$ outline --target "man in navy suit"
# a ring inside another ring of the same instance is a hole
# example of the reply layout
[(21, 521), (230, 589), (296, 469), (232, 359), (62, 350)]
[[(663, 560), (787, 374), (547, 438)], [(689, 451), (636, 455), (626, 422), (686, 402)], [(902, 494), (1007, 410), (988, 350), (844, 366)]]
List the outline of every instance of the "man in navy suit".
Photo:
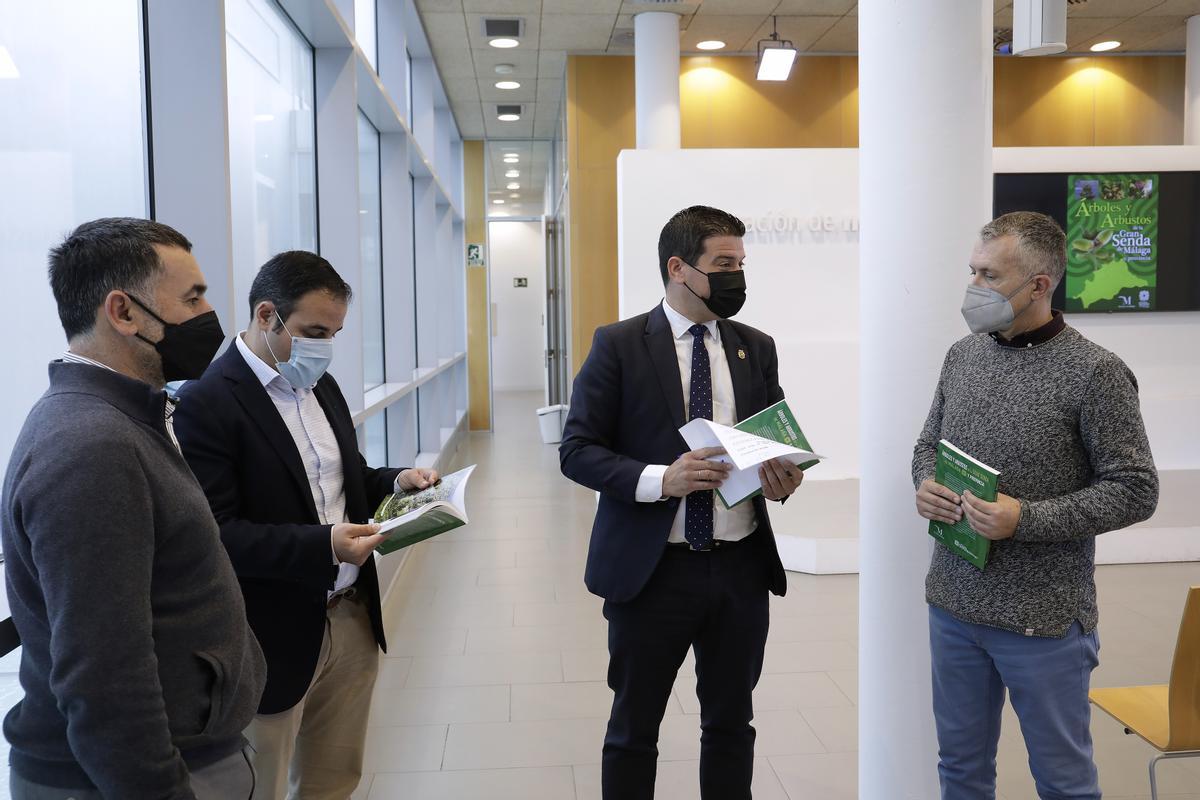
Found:
[(720, 449), (689, 451), (678, 430), (688, 419), (705, 418), (730, 426), (782, 399), (774, 341), (761, 331), (730, 321), (745, 301), (743, 225), (736, 217), (714, 208), (694, 206), (677, 213), (662, 229), (657, 250), (666, 299), (649, 313), (597, 329), (589, 355), (576, 379), (560, 452), (563, 475), (600, 493), (584, 578), (589, 590), (605, 599), (604, 614), (609, 624), (609, 684), (615, 695), (603, 751), (602, 779), (604, 800), (653, 800), (659, 726), (678, 671), (689, 648), (694, 649), (701, 714), (700, 792), (705, 800), (750, 799), (754, 740), (752, 694), (761, 672), (768, 627), (769, 592), (784, 595), (787, 584), (764, 501), (783, 501), (799, 487), (804, 473), (791, 463), (771, 460), (759, 469), (764, 494), (728, 510), (713, 497), (731, 467), (712, 459)]
[(384, 497), (396, 491), (424, 488), (437, 479), (436, 471), (370, 468), (359, 454), (350, 409), (329, 372), (334, 336), (341, 330), (352, 291), (324, 257), (306, 251), (290, 251), (272, 257), (257, 274), (250, 291), (251, 324), (199, 379), (185, 385), (174, 422), (183, 453), (205, 492), (242, 588), (248, 620), (266, 655), (269, 676), (257, 714), (246, 733), (255, 751), (255, 800), (346, 800), (361, 779), (368, 713), (381, 648), (386, 648), (373, 550), (383, 539), (367, 521)]

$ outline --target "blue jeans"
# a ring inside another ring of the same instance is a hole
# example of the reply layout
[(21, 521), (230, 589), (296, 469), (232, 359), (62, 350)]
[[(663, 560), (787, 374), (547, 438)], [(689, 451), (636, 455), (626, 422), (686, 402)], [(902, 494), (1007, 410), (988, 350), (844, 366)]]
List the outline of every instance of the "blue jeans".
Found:
[(939, 774), (943, 800), (991, 800), (995, 797), (996, 759), (1006, 689), (1010, 694), (1027, 748), (1032, 775), (1041, 800), (1097, 800), (1101, 797), (1090, 732), (1089, 688), (1091, 671), (1098, 665), (1099, 640), (1096, 631), (1085, 634), (1077, 621), (1063, 638), (1028, 637), (993, 627), (964, 622), (931, 605), (929, 618), (934, 713), (939, 745)]

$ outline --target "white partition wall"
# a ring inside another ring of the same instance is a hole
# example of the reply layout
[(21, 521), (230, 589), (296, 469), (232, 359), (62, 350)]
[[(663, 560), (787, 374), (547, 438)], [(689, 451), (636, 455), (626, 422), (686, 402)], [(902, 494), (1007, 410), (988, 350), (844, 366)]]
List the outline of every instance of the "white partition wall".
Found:
[[(659, 231), (671, 214), (687, 205), (702, 203), (722, 207), (746, 221), (748, 301), (738, 319), (772, 334), (779, 348), (781, 383), (813, 447), (831, 458), (809, 472), (799, 500), (772, 511), (782, 554), (789, 569), (817, 573), (858, 571), (858, 486), (860, 467), (859, 414), (859, 345), (858, 152), (852, 149), (746, 150), (694, 150), (670, 152), (624, 151), (618, 160), (619, 312), (622, 319), (647, 311), (663, 297), (655, 250)], [(1139, 378), (1143, 416), (1163, 481), (1162, 501), (1155, 518), (1127, 530), (1099, 537), (1096, 555), (1100, 564), (1200, 559), (1200, 525), (1187, 500), (1200, 486), (1200, 365), (1193, 342), (1200, 342), (1200, 312), (1162, 312), (1138, 316), (1070, 315), (1069, 322), (1098, 343), (1121, 356)], [(996, 148), (993, 163), (996, 172), (1200, 170), (1200, 147), (1149, 147), (1145, 148)], [(893, 420), (915, 442), (922, 418)], [(954, 303), (944, 313), (965, 334)], [(886, 281), (887, 263), (872, 265), (872, 274)], [(938, 269), (965, 271), (966, 251), (959, 264), (941, 265)], [(906, 360), (903, 336), (894, 345), (901, 364)], [(905, 303), (904, 287), (895, 289), (895, 303)], [(898, 213), (904, 213), (904, 197), (896, 196)], [(929, 223), (927, 235), (938, 235), (937, 225)]]
[[(0, 471), (27, 410), (46, 386), (46, 364), (65, 349), (45, 274), (46, 251), (76, 224), (100, 216), (145, 216), (167, 222), (191, 238), (228, 337), (249, 323), (248, 289), (260, 265), (284, 249), (312, 249), (326, 256), (355, 292), (344, 329), (335, 339), (334, 373), (352, 411), (362, 450), (375, 465), (443, 465), (453, 454), (466, 423), (464, 250), (462, 240), (462, 145), (413, 0), (145, 0), (98, 0), (86, 2), (15, 3), (0, 24), (3, 40), (22, 75), (0, 83), (4, 122), (0, 129), (0, 228), (6, 245), (4, 274), (15, 273), (20, 328), (37, 334), (16, 354), (15, 391), (6, 394), (0, 433)], [(393, 555), (378, 565), (385, 590), (402, 560)]]

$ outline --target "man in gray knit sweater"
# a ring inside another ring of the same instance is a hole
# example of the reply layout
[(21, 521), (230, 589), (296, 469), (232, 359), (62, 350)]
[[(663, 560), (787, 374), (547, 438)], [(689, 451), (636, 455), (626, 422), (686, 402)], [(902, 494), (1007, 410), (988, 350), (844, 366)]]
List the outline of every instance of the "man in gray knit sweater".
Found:
[(49, 367), (50, 388), (32, 409), (13, 448), (3, 486), (0, 519), (8, 597), (22, 645), (20, 680), (25, 695), (4, 718), (3, 731), (11, 746), (10, 790), (14, 800), (237, 800), (249, 798), (254, 780), (242, 731), (251, 720), (265, 682), (265, 661), (247, 621), (241, 593), (205, 496), (175, 442), (164, 382), (199, 377), (224, 338), (215, 313), (205, 299), (205, 282), (187, 239), (167, 225), (140, 219), (102, 219), (80, 225), (50, 256), (50, 281), (70, 349)]
[[(1094, 575), (1095, 536), (1148, 519), (1157, 506), (1158, 480), (1140, 413), (1136, 378), (1118, 357), (1087, 340), (1051, 309), (1051, 297), (1066, 268), (1065, 236), (1055, 220), (1037, 213), (1016, 211), (985, 225), (969, 262), (972, 276), (962, 311), (973, 334), (949, 348), (928, 418), (915, 448), (912, 469), (919, 515), (953, 524), (965, 515), (974, 530), (992, 541), (991, 555), (983, 571), (937, 544), (926, 582), (942, 796), (948, 800), (972, 800), (995, 797), (995, 762), (1006, 689), (1019, 719), (1040, 798), (1101, 798), (1089, 727), (1088, 691), (1091, 672), (1098, 663), (1097, 608)], [(967, 492), (960, 496), (933, 481), (938, 440), (944, 439), (1000, 472), (998, 501), (989, 504)]]

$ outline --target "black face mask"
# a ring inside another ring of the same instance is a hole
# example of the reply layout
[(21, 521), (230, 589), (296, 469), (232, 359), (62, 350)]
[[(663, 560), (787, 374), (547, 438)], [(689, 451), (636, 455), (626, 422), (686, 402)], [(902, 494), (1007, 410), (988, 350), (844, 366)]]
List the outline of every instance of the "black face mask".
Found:
[(708, 298), (701, 297), (685, 283), (685, 287), (700, 299), (711, 312), (721, 319), (729, 319), (736, 315), (742, 308), (746, 300), (746, 283), (744, 270), (704, 272), (688, 264), (688, 266), (707, 277), (710, 288), (710, 294)]
[(157, 342), (150, 341), (138, 333), (136, 337), (153, 346), (160, 354), (164, 380), (168, 382), (199, 379), (225, 340), (224, 334), (215, 311), (205, 313), (179, 324), (166, 322), (132, 294), (126, 293), (134, 302), (163, 325), (163, 337)]

